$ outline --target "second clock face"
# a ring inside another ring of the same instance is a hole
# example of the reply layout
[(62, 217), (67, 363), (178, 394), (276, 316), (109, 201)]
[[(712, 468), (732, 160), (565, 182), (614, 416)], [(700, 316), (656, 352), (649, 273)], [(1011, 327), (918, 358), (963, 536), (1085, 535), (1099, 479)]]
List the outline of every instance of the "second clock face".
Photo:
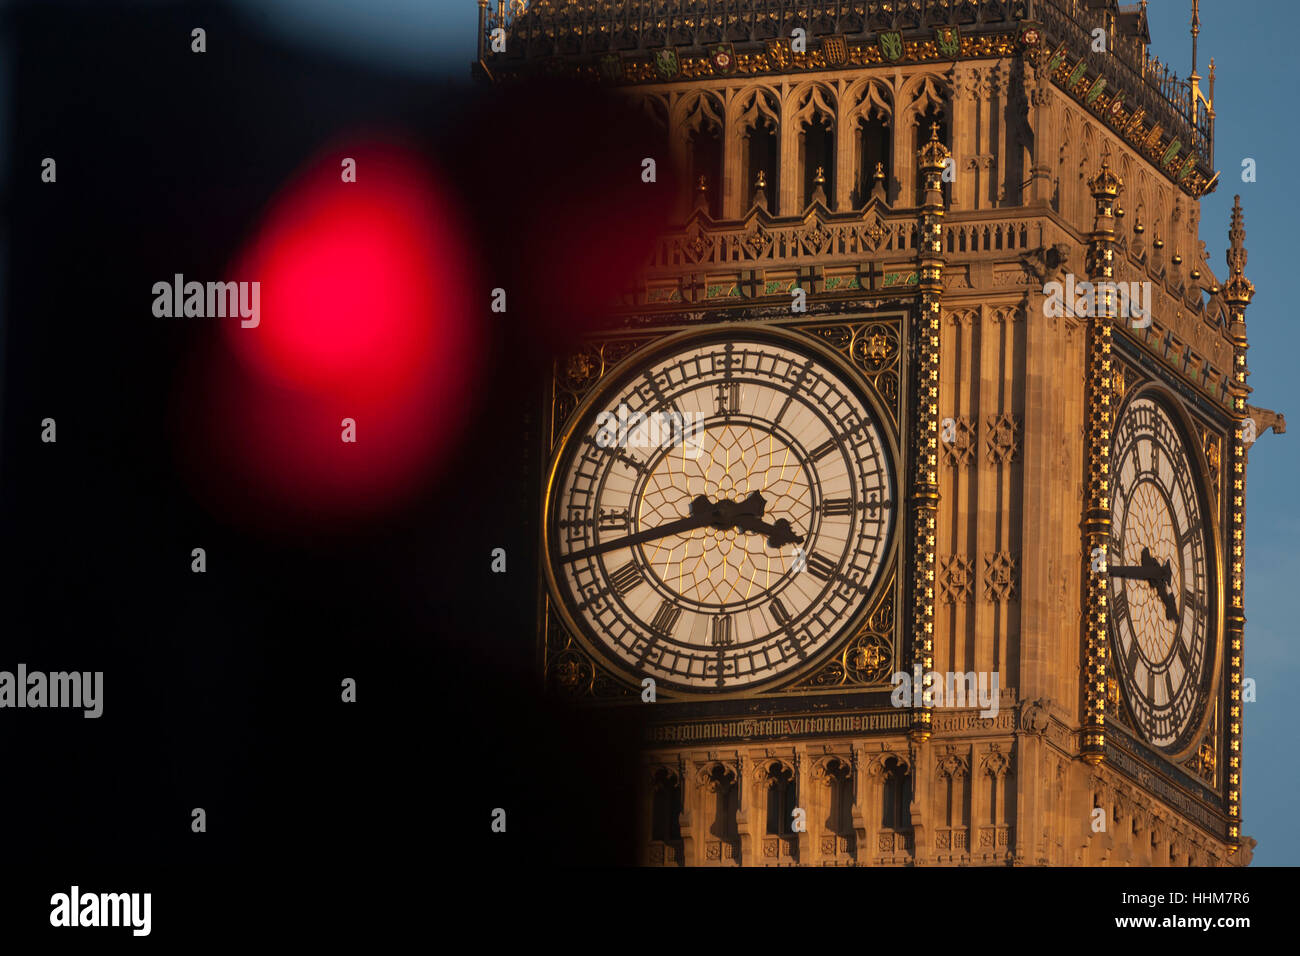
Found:
[(626, 670), (687, 691), (716, 692), (755, 686), (791, 673), (829, 647), (862, 607), (883, 570), (894, 520), (893, 465), (880, 421), (833, 359), (789, 334), (754, 332), (733, 337), (686, 340), (623, 372), (583, 413), (555, 463), (546, 518), (552, 581), (572, 620)]
[(1111, 456), (1111, 472), (1114, 477), (1110, 564), (1110, 616), (1115, 665), (1135, 721), (1149, 743), (1172, 754), (1187, 748), (1204, 712), (1214, 651), (1215, 578), (1209, 528), (1202, 507), (1198, 472), (1168, 409), (1154, 397), (1140, 396), (1129, 403), (1118, 424)]

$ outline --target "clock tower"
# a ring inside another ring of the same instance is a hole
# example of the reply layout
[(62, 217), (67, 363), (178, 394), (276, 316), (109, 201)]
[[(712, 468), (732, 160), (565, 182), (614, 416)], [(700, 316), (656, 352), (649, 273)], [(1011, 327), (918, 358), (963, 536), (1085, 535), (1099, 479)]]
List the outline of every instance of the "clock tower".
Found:
[(480, 8), (480, 74), (499, 82), (560, 73), (607, 86), (658, 130), (661, 148), (630, 176), (677, 170), (676, 220), (600, 334), (556, 361), (546, 386), (537, 645), (540, 681), (592, 713), (636, 707), (646, 722), (639, 804), (608, 810), (635, 816), (645, 865), (1246, 865), (1254, 842), (1241, 831), (1244, 619), (1242, 580), (1246, 454), (1252, 440), (1282, 417), (1248, 404), (1246, 312), (1250, 299), (1241, 205), (1233, 207), (1225, 278), (1216, 277), (1198, 233), (1200, 199), (1215, 187), (1213, 74), (1179, 79), (1148, 56), (1146, 10), (1109, 0), (725, 3), (516, 1)]

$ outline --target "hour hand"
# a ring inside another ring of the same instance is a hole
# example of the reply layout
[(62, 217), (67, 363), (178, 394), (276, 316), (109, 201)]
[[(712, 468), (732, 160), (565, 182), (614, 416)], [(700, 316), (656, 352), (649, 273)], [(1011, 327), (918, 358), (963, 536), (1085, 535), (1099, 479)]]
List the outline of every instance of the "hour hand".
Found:
[(1132, 566), (1112, 565), (1108, 566), (1108, 572), (1111, 577), (1124, 579), (1143, 580), (1154, 582), (1167, 579), (1171, 572), (1167, 561), (1163, 568), (1155, 560), (1148, 549), (1144, 547), (1139, 565)]
[(759, 492), (753, 492), (745, 500), (737, 502), (726, 500), (714, 502), (704, 495), (697, 496), (690, 504), (690, 515), (628, 536), (607, 541), (560, 556), (562, 564), (584, 559), (678, 534), (683, 534), (706, 527), (722, 530), (740, 526), (742, 520), (760, 521), (765, 509), (765, 501)]
[(767, 535), (767, 543), (769, 547), (778, 548), (790, 543), (801, 543), (805, 538), (801, 535), (796, 535), (789, 521), (783, 518), (773, 523), (764, 522), (760, 518), (750, 515), (739, 515), (736, 520), (736, 527), (742, 531)]
[(1141, 556), (1141, 563), (1136, 566), (1110, 566), (1108, 570), (1111, 577), (1126, 579), (1145, 580), (1155, 588), (1164, 605), (1167, 619), (1172, 621), (1177, 619), (1177, 605), (1170, 588), (1172, 579), (1172, 569), (1169, 559), (1162, 564), (1157, 561), (1148, 548), (1144, 547)]
[(1170, 562), (1166, 561), (1163, 565), (1159, 564), (1153, 556), (1148, 548), (1144, 547), (1141, 556), (1141, 564), (1133, 566), (1109, 565), (1108, 572), (1111, 577), (1126, 579), (1146, 580), (1153, 583), (1162, 583), (1166, 585), (1170, 582), (1172, 573)]
[[(1175, 598), (1167, 586), (1168, 580), (1168, 576), (1166, 578), (1155, 582), (1158, 595), (1161, 599), (1164, 605), (1167, 619), (1171, 621), (1177, 621), (1177, 606)], [(1168, 562), (1166, 562), (1166, 570), (1168, 570)]]

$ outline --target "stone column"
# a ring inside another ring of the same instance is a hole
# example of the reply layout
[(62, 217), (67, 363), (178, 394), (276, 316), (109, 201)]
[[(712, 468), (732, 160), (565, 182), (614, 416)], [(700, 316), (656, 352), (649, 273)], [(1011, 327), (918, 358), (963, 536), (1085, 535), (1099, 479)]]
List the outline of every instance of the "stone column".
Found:
[[(1111, 481), (1109, 459), (1114, 413), (1112, 405), (1112, 324), (1116, 307), (1114, 290), (1098, 293), (1096, 314), (1088, 319), (1088, 366), (1086, 387), (1085, 508), (1083, 519), (1083, 571), (1085, 576), (1084, 631), (1084, 708), (1081, 749), (1083, 759), (1095, 765), (1104, 759), (1107, 677), (1112, 674), (1108, 638), (1108, 607), (1109, 577), (1104, 568), (1110, 552)], [(1091, 283), (1114, 282), (1116, 252), (1114, 211), (1123, 183), (1108, 165), (1108, 147), (1103, 153), (1101, 168), (1087, 183), (1095, 203), (1094, 227), (1089, 237), (1086, 269)]]
[(1228, 842), (1234, 848), (1242, 846), (1241, 819), (1242, 746), (1244, 722), (1243, 702), (1241, 697), (1244, 648), (1244, 568), (1243, 564), (1246, 443), (1241, 422), (1247, 417), (1247, 398), (1251, 390), (1246, 381), (1249, 374), (1246, 353), (1248, 348), (1245, 311), (1254, 295), (1254, 285), (1243, 275), (1248, 255), (1244, 245), (1245, 233), (1240, 198), (1238, 194), (1234, 198), (1227, 255), (1230, 276), (1224, 284), (1223, 297), (1229, 308), (1228, 332), (1233, 344), (1234, 354), (1229, 393), (1233, 416), (1239, 420), (1232, 437), (1228, 492), (1229, 509), (1225, 588), (1227, 606), (1225, 610), (1228, 693), (1226, 777), (1229, 815)]

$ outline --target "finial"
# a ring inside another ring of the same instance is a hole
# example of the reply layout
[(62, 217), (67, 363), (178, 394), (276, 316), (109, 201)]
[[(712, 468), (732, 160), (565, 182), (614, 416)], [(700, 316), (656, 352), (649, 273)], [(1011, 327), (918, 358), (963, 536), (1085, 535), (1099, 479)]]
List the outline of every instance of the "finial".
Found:
[(707, 181), (705, 175), (700, 175), (696, 189), (695, 207), (698, 209), (703, 209), (707, 210), (709, 205)]
[(1109, 153), (1108, 144), (1104, 144), (1101, 168), (1087, 183), (1094, 198), (1116, 198), (1124, 183), (1111, 169), (1108, 161)]
[(949, 151), (939, 139), (939, 125), (936, 121), (931, 126), (931, 139), (918, 150), (922, 168), (942, 169), (951, 155)]
[(768, 209), (765, 188), (767, 184), (764, 170), (760, 169), (757, 175), (754, 186), (754, 191), (752, 197), (752, 205), (765, 211)]
[(1241, 247), (1245, 237), (1244, 223), (1240, 201), (1240, 194), (1234, 195), (1234, 206), (1231, 213), (1230, 238), (1234, 247)]
[(809, 200), (809, 204), (819, 202), (824, 206), (828, 205), (828, 202), (824, 187), (826, 181), (823, 167), (818, 166), (815, 173), (813, 189)]
[(1192, 75), (1196, 75), (1197, 51), (1197, 43), (1200, 30), (1199, 11), (1199, 0), (1192, 0), (1191, 34), (1193, 39), (1192, 50)]
[(1230, 244), (1228, 254), (1228, 264), (1233, 274), (1240, 274), (1244, 269), (1246, 263), (1247, 255), (1244, 244), (1245, 236), (1244, 221), (1240, 201), (1240, 194), (1234, 196), (1234, 204), (1231, 214), (1229, 234)]
[(1247, 260), (1247, 252), (1244, 245), (1245, 235), (1244, 223), (1240, 201), (1240, 195), (1235, 195), (1229, 232), (1230, 243), (1226, 256), (1230, 274), (1224, 286), (1224, 296), (1227, 301), (1244, 307), (1249, 304), (1255, 290), (1253, 284), (1244, 277), (1244, 270)]
[(875, 182), (871, 193), (871, 197), (876, 199), (884, 205), (887, 201), (887, 195), (885, 185), (886, 175), (883, 168), (883, 162), (876, 162), (875, 171), (873, 177)]

